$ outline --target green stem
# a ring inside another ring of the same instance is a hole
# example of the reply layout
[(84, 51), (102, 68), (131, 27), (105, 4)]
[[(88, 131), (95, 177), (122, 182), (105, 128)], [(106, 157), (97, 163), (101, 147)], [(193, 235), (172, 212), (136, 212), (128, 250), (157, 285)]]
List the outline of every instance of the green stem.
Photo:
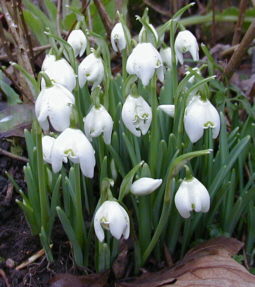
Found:
[(127, 48), (125, 48), (122, 52), (122, 75), (123, 81), (125, 81), (127, 77), (126, 65), (127, 59)]
[(41, 129), (38, 122), (36, 122), (36, 136), (37, 156), (38, 175), (39, 193), (40, 199), (41, 219), (41, 223), (45, 230), (47, 229), (48, 218), (49, 206), (47, 194), (46, 183), (45, 178), (45, 172), (43, 159), (43, 155), (41, 137)]
[(139, 199), (139, 209), (138, 207), (139, 213), (139, 241), (140, 245), (141, 253), (145, 252), (146, 249), (149, 245), (151, 238), (151, 214), (152, 216), (151, 207), (151, 197), (152, 196), (149, 195), (145, 196), (141, 196)]
[(155, 73), (151, 80), (151, 99), (152, 115), (151, 134), (150, 148), (149, 157), (149, 164), (151, 172), (151, 176), (155, 178), (156, 172), (156, 165), (157, 157), (158, 141), (157, 122), (157, 111), (158, 103), (156, 89), (156, 73)]
[(77, 239), (81, 248), (83, 247), (85, 231), (84, 226), (83, 216), (82, 209), (82, 201), (80, 185), (80, 169), (79, 164), (74, 164), (75, 184), (75, 190), (76, 208), (75, 212), (76, 216), (76, 228), (75, 230)]

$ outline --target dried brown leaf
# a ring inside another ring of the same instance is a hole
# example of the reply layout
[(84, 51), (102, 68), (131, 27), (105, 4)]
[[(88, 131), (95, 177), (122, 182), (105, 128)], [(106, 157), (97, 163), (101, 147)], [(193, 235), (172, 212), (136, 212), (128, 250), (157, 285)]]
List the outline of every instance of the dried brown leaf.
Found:
[(233, 238), (219, 237), (200, 244), (190, 250), (184, 258), (176, 263), (172, 268), (168, 268), (155, 273), (147, 274), (138, 279), (134, 282), (130, 283), (120, 283), (115, 286), (118, 287), (132, 287), (136, 286), (141, 287), (145, 286), (149, 287), (164, 286), (196, 286), (227, 287), (229, 286), (234, 287), (255, 286), (255, 276), (251, 274), (240, 264), (230, 257), (234, 255), (243, 247), (243, 243)]
[(106, 285), (108, 278), (109, 274), (109, 270), (99, 273), (86, 275), (84, 276), (76, 276), (68, 274), (61, 274), (57, 275), (50, 280), (50, 287), (68, 287), (72, 286), (79, 287), (101, 287)]

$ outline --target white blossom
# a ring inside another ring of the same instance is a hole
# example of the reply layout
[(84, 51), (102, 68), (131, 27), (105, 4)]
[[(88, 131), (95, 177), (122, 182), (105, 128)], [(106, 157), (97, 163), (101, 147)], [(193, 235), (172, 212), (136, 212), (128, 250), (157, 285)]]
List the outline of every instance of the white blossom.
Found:
[(133, 74), (140, 78), (144, 86), (148, 85), (150, 80), (153, 76), (156, 71), (157, 76), (162, 83), (164, 80), (164, 74), (162, 61), (161, 57), (159, 53), (151, 43), (138, 43), (128, 58), (126, 66), (126, 69), (129, 74)]
[(180, 63), (183, 64), (183, 53), (190, 52), (190, 53), (192, 57), (195, 61), (199, 60), (199, 52), (198, 54), (199, 49), (197, 41), (195, 37), (190, 31), (186, 30), (182, 31), (180, 31), (177, 36), (175, 42), (175, 50), (176, 56)]
[(62, 131), (70, 126), (70, 118), (72, 110), (72, 107), (75, 103), (75, 99), (72, 93), (67, 89), (63, 86), (59, 84), (54, 84), (50, 87), (44, 87), (39, 94), (36, 100), (35, 107), (35, 112), (37, 119), (41, 126), (44, 131), (49, 130), (49, 125), (48, 118), (51, 124), (56, 131)]
[(130, 232), (130, 222), (129, 217), (126, 211), (118, 202), (114, 201), (105, 201), (99, 208), (95, 214), (94, 223), (94, 227), (96, 235), (100, 242), (103, 242), (105, 236), (103, 228), (110, 231), (113, 237), (119, 240), (123, 234), (124, 239), (128, 239)]
[(121, 51), (126, 48), (127, 43), (126, 40), (122, 24), (121, 23), (117, 23), (114, 27), (111, 32), (111, 44), (114, 51), (118, 52), (118, 50)]
[[(76, 76), (73, 69), (69, 63), (64, 59), (60, 59), (53, 62), (48, 65), (47, 64), (47, 69), (44, 71), (48, 76), (53, 83), (57, 83), (62, 85), (72, 92), (76, 85)], [(45, 87), (45, 81), (42, 77), (41, 85), (41, 89)]]
[(129, 95), (126, 99), (122, 109), (122, 119), (124, 123), (128, 130), (136, 136), (139, 137), (146, 134), (150, 126), (152, 119), (152, 110), (151, 108), (145, 100), (141, 96), (135, 97), (131, 95)]
[(85, 35), (82, 30), (78, 29), (76, 30), (72, 30), (67, 40), (67, 41), (72, 47), (74, 51), (75, 56), (76, 58), (79, 54), (80, 58), (84, 53), (87, 45), (87, 39)]
[(80, 88), (84, 88), (82, 87), (87, 83), (85, 82), (89, 82), (93, 83), (92, 90), (101, 83), (104, 77), (104, 67), (103, 62), (101, 57), (97, 57), (93, 52), (87, 56), (80, 64), (78, 68), (78, 76), (79, 84)]
[(210, 207), (210, 197), (208, 192), (205, 186), (199, 181), (196, 178), (192, 177), (193, 178), (188, 180), (184, 179), (181, 184), (179, 188), (176, 193), (175, 198), (175, 204), (178, 211), (183, 218), (187, 218), (190, 217), (190, 212), (195, 209), (195, 212), (204, 212), (204, 213), (208, 212), (208, 211)]
[(95, 158), (95, 152), (91, 144), (85, 135), (81, 130), (77, 129), (67, 128), (57, 137), (52, 147), (51, 158), (52, 169), (56, 173), (60, 171), (62, 167), (62, 163), (64, 162), (66, 163), (68, 159), (74, 163), (79, 163), (82, 172), (84, 176), (91, 178), (94, 176)]
[(110, 115), (107, 111), (103, 105), (100, 105), (99, 109), (94, 106), (93, 106), (87, 116), (83, 119), (84, 123), (84, 127), (85, 133), (87, 137), (91, 142), (92, 138), (93, 137), (97, 137), (103, 133), (103, 138), (106, 144), (110, 144), (111, 142), (111, 137), (113, 126), (113, 121)]
[(46, 135), (42, 137), (42, 142), (43, 158), (45, 162), (46, 160), (46, 162), (51, 164), (51, 155), (52, 147), (55, 141), (55, 138), (54, 138), (50, 136)]
[(203, 136), (204, 130), (208, 128), (212, 128), (212, 137), (215, 138), (218, 136), (220, 129), (220, 117), (218, 112), (208, 99), (202, 100), (200, 96), (195, 96), (189, 103), (185, 110), (184, 119), (184, 124), (185, 130), (189, 137), (191, 142), (196, 142)]

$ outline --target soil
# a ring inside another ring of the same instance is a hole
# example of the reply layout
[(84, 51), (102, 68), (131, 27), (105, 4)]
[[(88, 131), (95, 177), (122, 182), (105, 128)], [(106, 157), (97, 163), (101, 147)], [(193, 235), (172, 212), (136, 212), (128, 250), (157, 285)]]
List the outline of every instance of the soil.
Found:
[[(0, 244), (0, 287), (13, 286), (13, 287), (30, 286), (50, 286), (49, 281), (57, 274), (69, 273), (75, 275), (80, 275), (82, 272), (76, 268), (73, 262), (72, 254), (70, 245), (60, 223), (56, 220), (53, 230), (52, 238), (53, 244), (52, 252), (55, 259), (53, 263), (48, 263), (44, 255), (27, 267), (19, 271), (14, 268), (42, 249), (38, 236), (32, 236), (28, 225), (22, 211), (14, 200), (22, 198), (9, 182), (6, 177), (5, 172), (7, 171), (12, 174), (14, 178), (20, 187), (25, 190), (26, 186), (24, 180), (23, 167), (25, 163), (0, 155)], [(10, 144), (6, 141), (2, 140), (0, 143), (0, 148), (8, 151)]]

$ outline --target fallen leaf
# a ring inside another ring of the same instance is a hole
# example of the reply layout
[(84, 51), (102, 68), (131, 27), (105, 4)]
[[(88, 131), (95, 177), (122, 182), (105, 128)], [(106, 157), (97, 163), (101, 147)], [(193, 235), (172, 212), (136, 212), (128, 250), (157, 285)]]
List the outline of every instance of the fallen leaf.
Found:
[(51, 287), (68, 287), (72, 286), (79, 287), (102, 287), (106, 285), (108, 278), (109, 274), (109, 270), (107, 270), (102, 272), (83, 276), (76, 276), (69, 274), (61, 274), (57, 275), (51, 279), (49, 283)]
[(219, 237), (203, 243), (201, 243), (194, 248), (190, 250), (184, 258), (176, 263), (173, 267), (164, 269), (155, 273), (147, 273), (133, 282), (129, 283), (119, 282), (115, 287), (140, 287), (173, 286), (193, 286), (200, 287), (204, 286), (217, 287), (244, 287), (255, 286), (255, 276), (249, 273), (245, 267), (235, 261), (232, 257), (234, 255), (243, 247), (243, 243), (233, 238)]
[(24, 129), (30, 127), (32, 122), (35, 117), (34, 110), (34, 105), (30, 104), (18, 104), (14, 106), (10, 106), (6, 108), (0, 112), (0, 138), (14, 136), (24, 137)]

